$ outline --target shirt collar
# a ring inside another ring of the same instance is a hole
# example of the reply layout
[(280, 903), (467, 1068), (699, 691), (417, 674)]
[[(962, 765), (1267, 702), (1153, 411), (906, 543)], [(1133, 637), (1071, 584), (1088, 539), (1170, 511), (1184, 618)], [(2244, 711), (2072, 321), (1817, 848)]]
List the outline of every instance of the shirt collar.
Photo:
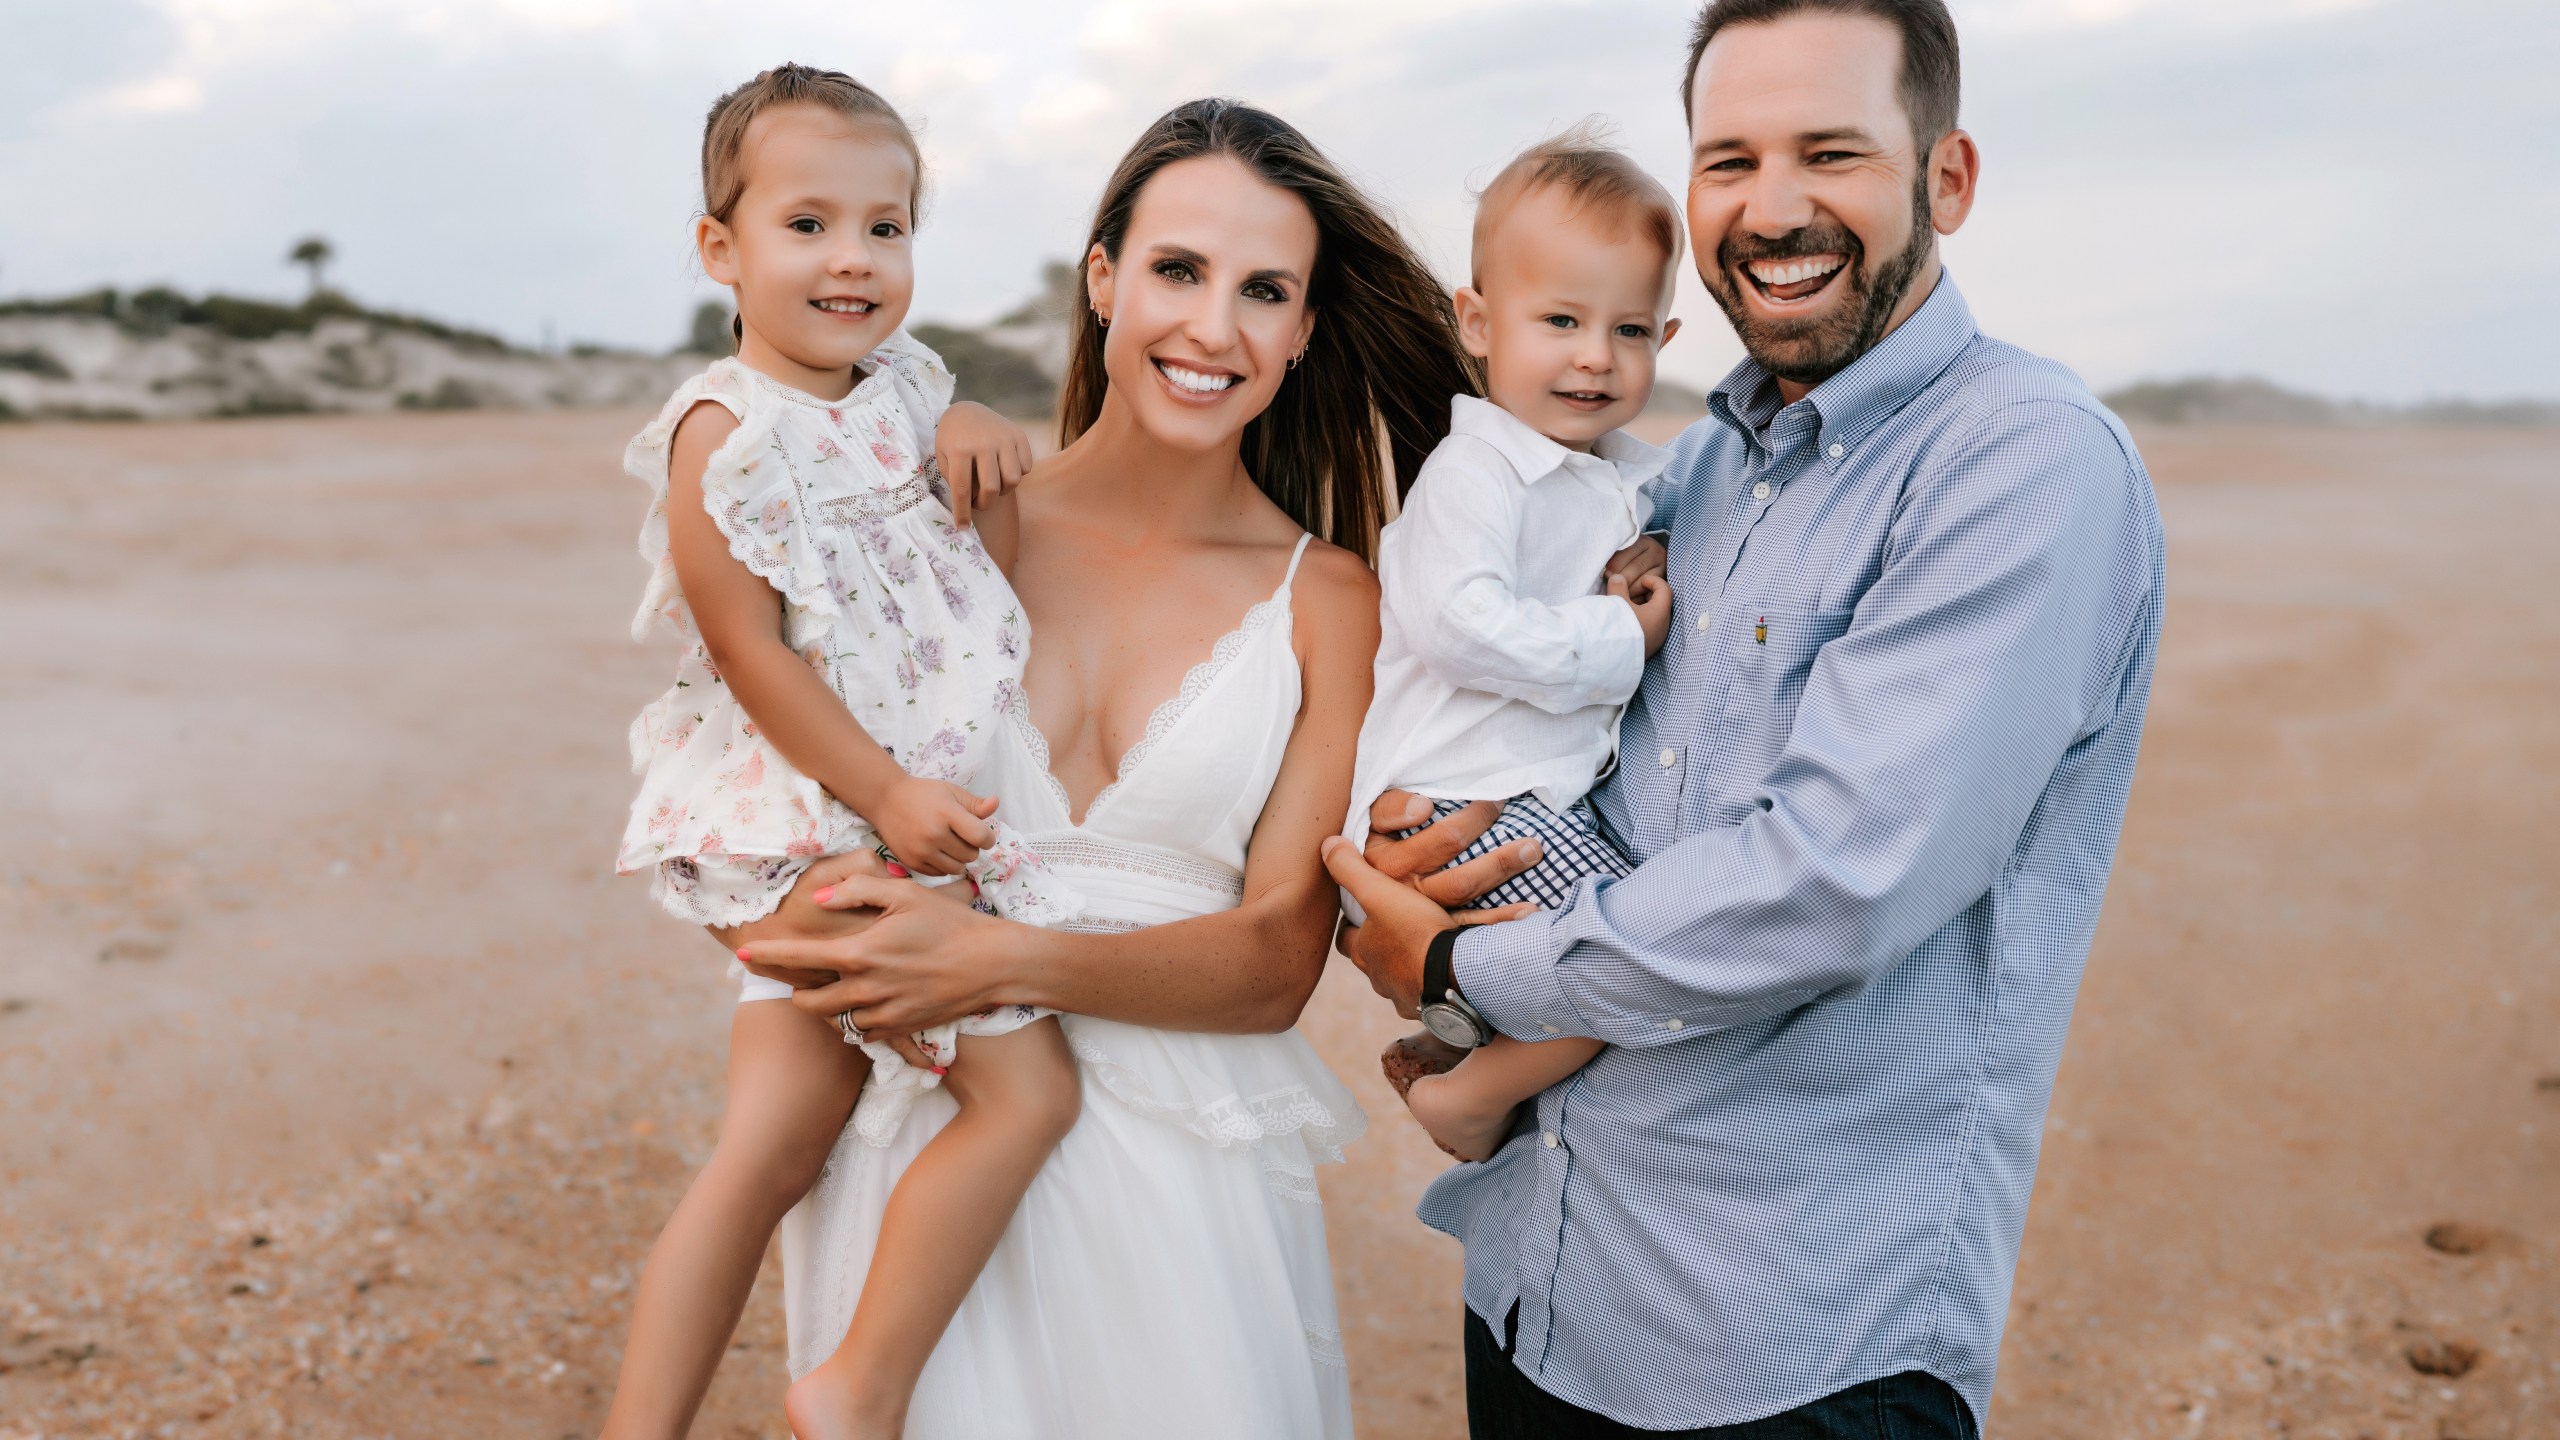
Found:
[[(1826, 460), (1836, 468), (1871, 432), (1929, 384), (1978, 336), (1978, 328), (1950, 272), (1942, 268), (1933, 292), (1911, 316), (1844, 369), (1814, 387), (1803, 400), (1820, 419), (1819, 449)], [(1747, 357), (1709, 395), (1709, 412), (1755, 444), (1784, 406), (1771, 376)]]
[(1478, 439), (1493, 448), (1513, 469), (1524, 484), (1533, 484), (1577, 462), (1611, 464), (1625, 486), (1642, 486), (1661, 474), (1672, 458), (1671, 451), (1640, 440), (1621, 429), (1608, 432), (1597, 440), (1589, 457), (1550, 438), (1488, 400), (1463, 394), (1452, 397), (1450, 432)]

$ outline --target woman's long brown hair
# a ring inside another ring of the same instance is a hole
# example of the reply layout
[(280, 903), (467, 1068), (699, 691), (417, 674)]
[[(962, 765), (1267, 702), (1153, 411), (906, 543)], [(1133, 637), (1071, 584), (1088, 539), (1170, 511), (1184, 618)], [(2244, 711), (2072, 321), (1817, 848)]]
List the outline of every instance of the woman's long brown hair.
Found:
[[(1306, 297), (1320, 317), (1302, 361), (1285, 379), (1270, 406), (1248, 424), (1242, 439), (1242, 461), (1261, 490), (1304, 528), (1372, 562), (1389, 484), (1400, 500), (1428, 453), (1447, 434), (1451, 396), (1479, 393), (1473, 368), (1461, 348), (1449, 296), (1387, 218), (1302, 133), (1270, 113), (1228, 99), (1190, 101), (1166, 113), (1139, 138), (1109, 180), (1084, 253), (1097, 243), (1116, 265), (1139, 194), (1158, 172), (1177, 161), (1213, 155), (1233, 156), (1265, 181), (1298, 196), (1317, 221), (1320, 247)], [(1103, 336), (1079, 265), (1078, 296), (1059, 410), (1060, 444), (1070, 444), (1097, 421), (1107, 388)]]

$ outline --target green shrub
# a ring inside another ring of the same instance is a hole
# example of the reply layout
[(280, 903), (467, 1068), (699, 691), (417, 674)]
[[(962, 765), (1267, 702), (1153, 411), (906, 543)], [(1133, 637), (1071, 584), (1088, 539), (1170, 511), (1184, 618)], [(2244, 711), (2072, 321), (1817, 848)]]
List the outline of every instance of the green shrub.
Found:
[(216, 294), (191, 306), (182, 318), (185, 322), (204, 325), (227, 337), (247, 341), (265, 340), (286, 332), (307, 333), (313, 322), (306, 308)]
[(0, 370), (13, 370), (35, 375), (42, 378), (59, 380), (71, 378), (69, 370), (51, 353), (39, 348), (0, 351)]
[(909, 327), (915, 338), (937, 351), (957, 378), (956, 399), (975, 401), (1010, 416), (1043, 416), (1053, 412), (1059, 385), (1034, 362), (1018, 352), (988, 341), (977, 332), (924, 322)]
[(219, 418), (244, 418), (301, 415), (315, 413), (315, 408), (306, 397), (291, 391), (252, 391), (241, 400), (221, 408), (216, 413)]
[(735, 352), (731, 308), (725, 301), (707, 300), (697, 306), (691, 321), (686, 349), (694, 353), (716, 356), (727, 356)]
[(257, 341), (288, 333), (307, 334), (323, 319), (342, 318), (436, 339), (463, 350), (491, 354), (511, 354), (515, 349), (499, 336), (400, 312), (371, 310), (337, 291), (319, 290), (300, 303), (292, 304), (215, 293), (196, 300), (166, 286), (154, 286), (127, 297), (112, 288), (52, 299), (28, 299), (0, 302), (0, 315), (72, 316), (113, 320), (132, 334), (159, 335), (179, 325), (202, 326), (234, 340)]
[(480, 407), (482, 400), (474, 388), (458, 377), (447, 377), (431, 392), (405, 392), (397, 400), (399, 407), (406, 410), (431, 411), (472, 410)]

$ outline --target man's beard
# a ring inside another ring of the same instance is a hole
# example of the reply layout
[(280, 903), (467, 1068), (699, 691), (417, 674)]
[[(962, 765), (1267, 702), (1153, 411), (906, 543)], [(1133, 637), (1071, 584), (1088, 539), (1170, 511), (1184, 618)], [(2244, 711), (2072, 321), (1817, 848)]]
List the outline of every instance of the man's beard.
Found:
[[(1864, 245), (1846, 228), (1827, 221), (1773, 239), (1728, 235), (1717, 249), (1715, 268), (1707, 286), (1755, 363), (1778, 379), (1811, 387), (1834, 375), (1871, 349), (1884, 336), (1894, 312), (1930, 255), (1934, 234), (1925, 174), (1914, 190), (1913, 233), (1907, 245), (1871, 274), (1866, 271)], [(1824, 315), (1799, 320), (1762, 320), (1751, 314), (1736, 287), (1752, 282), (1736, 274), (1742, 264), (1757, 260), (1780, 260), (1826, 254), (1842, 254), (1846, 260), (1834, 284), (1848, 287), (1846, 303), (1834, 303)]]

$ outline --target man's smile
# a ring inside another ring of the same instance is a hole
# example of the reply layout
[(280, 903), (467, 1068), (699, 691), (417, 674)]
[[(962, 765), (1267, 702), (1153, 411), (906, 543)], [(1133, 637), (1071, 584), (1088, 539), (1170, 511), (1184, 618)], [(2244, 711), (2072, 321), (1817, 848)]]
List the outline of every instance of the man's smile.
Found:
[(1846, 264), (1846, 256), (1837, 252), (1806, 256), (1746, 261), (1738, 267), (1763, 299), (1782, 306), (1807, 299), (1823, 291)]

